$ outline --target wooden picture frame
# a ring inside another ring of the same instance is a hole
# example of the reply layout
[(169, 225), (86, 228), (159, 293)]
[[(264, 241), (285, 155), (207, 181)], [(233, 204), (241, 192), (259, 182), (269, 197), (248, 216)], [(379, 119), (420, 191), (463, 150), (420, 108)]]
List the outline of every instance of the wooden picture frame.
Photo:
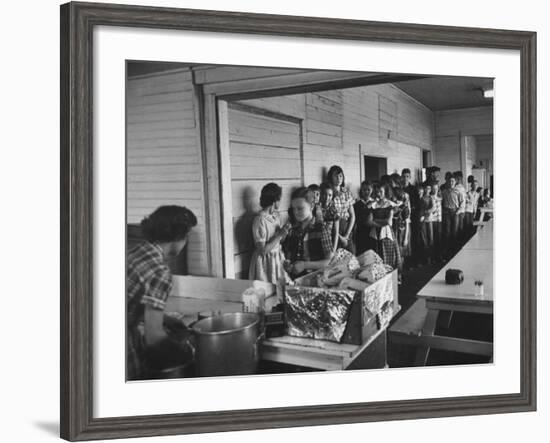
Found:
[[(373, 421), (532, 411), (536, 409), (536, 34), (532, 32), (469, 28), (288, 16), (82, 3), (68, 3), (61, 7), (61, 438), (73, 441), (78, 440), (133, 437), (365, 422)], [(181, 30), (207, 31), (400, 43), (409, 43), (481, 48), (509, 49), (519, 51), (521, 59), (521, 224), (521, 393), (482, 396), (292, 407), (265, 410), (225, 411), (161, 415), (103, 418), (93, 418), (93, 341), (93, 240), (92, 236), (93, 212), (92, 76), (93, 28), (100, 25)]]

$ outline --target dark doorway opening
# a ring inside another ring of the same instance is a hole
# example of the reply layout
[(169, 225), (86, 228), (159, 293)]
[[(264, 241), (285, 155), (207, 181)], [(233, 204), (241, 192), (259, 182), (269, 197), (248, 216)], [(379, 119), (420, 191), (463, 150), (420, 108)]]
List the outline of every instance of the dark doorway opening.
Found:
[(423, 150), (422, 153), (422, 166), (423, 168), (427, 168), (431, 166), (431, 151), (427, 150)]
[(374, 181), (378, 181), (383, 175), (387, 174), (387, 158), (380, 157), (364, 156), (364, 162), (365, 180), (373, 182)]

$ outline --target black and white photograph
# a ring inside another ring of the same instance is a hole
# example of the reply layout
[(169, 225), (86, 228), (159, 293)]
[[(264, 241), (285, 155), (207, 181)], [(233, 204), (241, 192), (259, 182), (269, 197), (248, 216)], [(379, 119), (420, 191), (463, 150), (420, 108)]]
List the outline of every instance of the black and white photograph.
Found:
[(491, 364), (493, 360), (493, 238), (494, 208), (493, 117), (494, 79), (486, 77), (438, 76), (416, 73), (366, 72), (126, 60), (126, 319), (126, 381), (137, 381), (202, 377), (247, 376), (309, 372)]

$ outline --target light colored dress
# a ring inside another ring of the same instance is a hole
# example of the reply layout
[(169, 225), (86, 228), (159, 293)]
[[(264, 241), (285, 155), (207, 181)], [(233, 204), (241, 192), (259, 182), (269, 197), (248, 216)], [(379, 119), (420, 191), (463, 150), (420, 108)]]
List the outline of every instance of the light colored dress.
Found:
[[(269, 252), (261, 253), (256, 249), (251, 258), (249, 273), (249, 279), (254, 280), (259, 280), (277, 284), (280, 278), (286, 275), (283, 267), (284, 257), (280, 243)], [(254, 245), (258, 242), (264, 242), (266, 245), (275, 236), (281, 227), (281, 221), (277, 214), (270, 214), (262, 210), (254, 220), (252, 227), (252, 232), (254, 240)]]

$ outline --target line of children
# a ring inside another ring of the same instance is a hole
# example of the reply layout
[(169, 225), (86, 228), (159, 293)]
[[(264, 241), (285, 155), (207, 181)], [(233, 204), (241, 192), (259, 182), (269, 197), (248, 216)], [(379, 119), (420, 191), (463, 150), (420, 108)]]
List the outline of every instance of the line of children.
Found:
[[(339, 248), (345, 248), (358, 255), (370, 249), (375, 250), (387, 264), (401, 271), (404, 261), (410, 267), (432, 262), (439, 262), (450, 258), (474, 232), (474, 220), (479, 207), (490, 202), (488, 190), (482, 195), (473, 176), (468, 177), (468, 191), (463, 184), (461, 171), (445, 173), (445, 183), (439, 184), (440, 168), (435, 166), (428, 169), (428, 178), (416, 187), (412, 182), (410, 169), (404, 168), (400, 174), (383, 175), (378, 183), (365, 181), (361, 184), (357, 200), (345, 185), (344, 171), (338, 166), (332, 166), (327, 173), (327, 181), (321, 184), (312, 184), (305, 188), (300, 188), (300, 196), (293, 201), (311, 211), (311, 219), (306, 217), (307, 223), (301, 223), (296, 219), (294, 206), (289, 209), (289, 222), (284, 226), (278, 218), (278, 207), (281, 196), (281, 188), (274, 183), (269, 183), (262, 189), (261, 202), (262, 210), (253, 223), (253, 232), (256, 248), (251, 265), (249, 278), (275, 282), (282, 275), (284, 259), (291, 260), (283, 254), (283, 250), (294, 251), (301, 247), (287, 242), (307, 243), (308, 235), (322, 238), (322, 251), (313, 252), (316, 257), (315, 264), (323, 262), (329, 249), (333, 253)], [(303, 259), (296, 268), (291, 266), (294, 274), (303, 267)], [(286, 248), (280, 248), (281, 242), (286, 243)], [(305, 252), (308, 259), (307, 247)]]
[[(472, 175), (468, 177), (469, 188), (467, 192), (463, 182), (463, 175), (461, 171), (445, 173), (445, 183), (440, 186), (436, 177), (432, 173), (423, 184), (424, 192), (429, 191), (433, 204), (433, 208), (429, 217), (423, 220), (431, 223), (431, 228), (427, 227), (421, 233), (417, 258), (417, 262), (434, 260), (439, 261), (446, 260), (453, 256), (471, 236), (475, 233), (474, 220), (478, 211), (481, 189), (477, 187), (477, 182)], [(426, 200), (422, 209), (426, 209), (428, 205)], [(431, 229), (431, 239), (429, 234)]]

